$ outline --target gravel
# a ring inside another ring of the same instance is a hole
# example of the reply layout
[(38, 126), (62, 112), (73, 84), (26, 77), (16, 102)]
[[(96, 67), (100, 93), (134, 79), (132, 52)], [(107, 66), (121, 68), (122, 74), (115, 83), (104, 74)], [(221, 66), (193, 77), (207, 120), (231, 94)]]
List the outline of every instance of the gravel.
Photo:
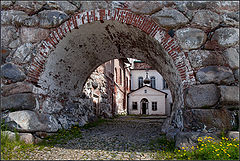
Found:
[(32, 160), (130, 160), (153, 160), (156, 152), (155, 150), (151, 150), (149, 145), (150, 141), (161, 137), (160, 129), (162, 124), (161, 122), (152, 120), (151, 121), (146, 119), (142, 120), (132, 116), (123, 116), (117, 118), (113, 120), (108, 121), (98, 126), (87, 129), (82, 129), (82, 138), (75, 138), (69, 141), (65, 144), (60, 143), (52, 147), (47, 147), (42, 150), (36, 150), (29, 154), (29, 159)]

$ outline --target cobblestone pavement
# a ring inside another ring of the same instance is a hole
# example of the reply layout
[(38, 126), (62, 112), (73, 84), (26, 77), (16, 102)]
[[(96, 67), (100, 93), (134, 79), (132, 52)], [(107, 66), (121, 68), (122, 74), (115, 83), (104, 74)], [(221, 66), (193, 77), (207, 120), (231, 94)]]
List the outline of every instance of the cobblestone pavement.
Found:
[(155, 140), (161, 136), (160, 132), (161, 124), (162, 123), (151, 120), (151, 121), (144, 119), (137, 119), (134, 117), (128, 116), (120, 117), (111, 121), (109, 121), (98, 126), (83, 130), (82, 132), (83, 138), (78, 138), (68, 141), (68, 143), (63, 145), (57, 145), (52, 148), (46, 148), (40, 151), (32, 152), (30, 155), (30, 159), (45, 160), (110, 160), (127, 160), (131, 159), (136, 160), (145, 160), (154, 159), (154, 151), (149, 147), (150, 140)]

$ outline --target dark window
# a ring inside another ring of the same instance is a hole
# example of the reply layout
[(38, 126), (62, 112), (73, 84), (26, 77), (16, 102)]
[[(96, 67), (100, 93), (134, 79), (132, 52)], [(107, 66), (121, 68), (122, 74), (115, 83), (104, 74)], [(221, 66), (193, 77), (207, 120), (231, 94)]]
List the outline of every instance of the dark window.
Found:
[(163, 89), (168, 89), (168, 85), (164, 79), (163, 80)]
[(118, 69), (120, 70), (120, 85), (122, 85), (122, 69)]
[(143, 77), (139, 77), (138, 80), (138, 86), (139, 88), (143, 87)]
[(117, 78), (118, 80), (117, 70), (115, 67), (115, 82), (118, 83), (118, 81)]
[(133, 110), (137, 110), (137, 102), (132, 102), (132, 108)]
[(157, 111), (157, 102), (152, 102), (152, 111)]
[(152, 88), (156, 88), (156, 80), (154, 76), (152, 77), (151, 78), (151, 86)]

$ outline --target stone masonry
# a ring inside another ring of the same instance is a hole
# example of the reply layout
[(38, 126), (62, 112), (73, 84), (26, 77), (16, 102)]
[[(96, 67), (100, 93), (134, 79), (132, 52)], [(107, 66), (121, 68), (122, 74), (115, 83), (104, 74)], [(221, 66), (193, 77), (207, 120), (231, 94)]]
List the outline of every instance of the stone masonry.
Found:
[(168, 83), (173, 99), (173, 110), (170, 118), (165, 121), (162, 131), (166, 132), (170, 129), (177, 128), (183, 131), (209, 131), (230, 130), (236, 126), (239, 108), (239, 2), (235, 1), (144, 1), (106, 1), (92, 2), (70, 1), (1, 1), (1, 115), (10, 128), (15, 128), (20, 132), (35, 134), (40, 131), (54, 132), (62, 128), (68, 128), (75, 124), (83, 125), (96, 118), (93, 96), (89, 94), (94, 91), (94, 81), (98, 82), (98, 89), (103, 97), (103, 101), (107, 105), (108, 99), (102, 89), (107, 85), (102, 74), (94, 70), (100, 65), (112, 59), (119, 58), (134, 58), (142, 60), (159, 71)]

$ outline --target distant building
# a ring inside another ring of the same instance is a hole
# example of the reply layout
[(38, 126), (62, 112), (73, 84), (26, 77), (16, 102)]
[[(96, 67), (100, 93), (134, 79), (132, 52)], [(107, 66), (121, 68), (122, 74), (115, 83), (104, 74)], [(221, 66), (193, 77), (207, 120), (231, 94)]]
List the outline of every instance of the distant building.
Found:
[(128, 95), (128, 113), (131, 114), (137, 114), (158, 115), (165, 115), (169, 116), (171, 112), (172, 100), (171, 94), (167, 84), (166, 82), (160, 74), (150, 66), (147, 64), (141, 61), (134, 61), (133, 66), (131, 70), (131, 91)]

